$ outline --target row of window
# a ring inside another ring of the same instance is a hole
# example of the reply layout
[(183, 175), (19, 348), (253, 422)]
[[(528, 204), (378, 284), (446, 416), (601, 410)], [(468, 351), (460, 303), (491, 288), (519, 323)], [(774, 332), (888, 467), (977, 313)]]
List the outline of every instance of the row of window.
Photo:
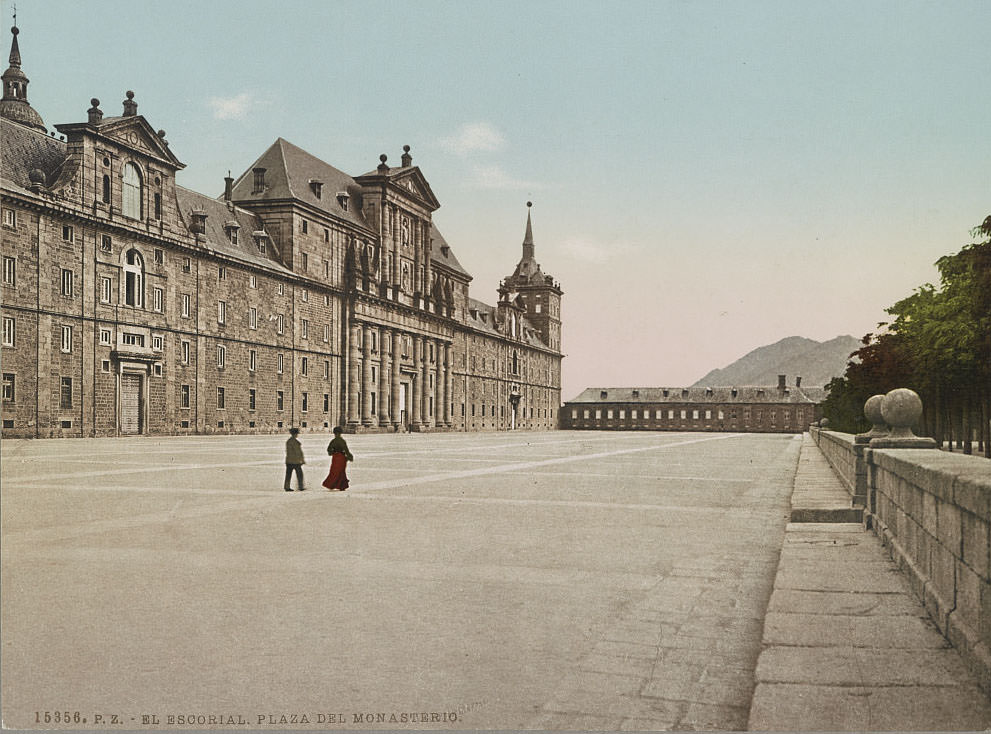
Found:
[[(191, 386), (187, 384), (180, 384), (180, 409), (187, 409), (191, 408)], [(217, 393), (216, 406), (218, 410), (226, 410), (227, 389), (223, 387), (217, 387)], [(275, 390), (275, 407), (277, 411), (285, 411), (285, 395), (283, 390)], [(257, 390), (253, 388), (248, 388), (248, 410), (253, 411), (257, 410)], [(301, 392), (301, 412), (308, 412), (310, 408), (310, 398), (308, 392)], [(322, 412), (326, 413), (330, 411), (330, 393), (324, 393), (322, 397)]]
[[(667, 420), (675, 420), (677, 415), (682, 420), (712, 420), (714, 411), (697, 409), (690, 410), (684, 409), (677, 410), (671, 409), (666, 410), (654, 409), (654, 420), (663, 420), (666, 411)], [(580, 416), (585, 420), (591, 420), (593, 410), (583, 409)], [(797, 410), (795, 414), (798, 423), (804, 422), (805, 414), (803, 410)], [(603, 409), (594, 409), (594, 420), (603, 420)], [(788, 410), (783, 410), (782, 416), (785, 423), (790, 422), (792, 413)], [(642, 414), (642, 420), (647, 421), (651, 419), (650, 409), (643, 409)], [(605, 414), (606, 420), (613, 420), (615, 416), (613, 409), (606, 409)], [(618, 409), (618, 420), (625, 420), (628, 412), (624, 409)], [(715, 411), (717, 420), (725, 420), (725, 412), (720, 409)], [(571, 409), (571, 420), (579, 420), (579, 409)], [(773, 424), (777, 418), (777, 410), (769, 410), (769, 418)], [(757, 409), (755, 413), (755, 419), (760, 422), (763, 418), (763, 410)], [(634, 409), (630, 411), (630, 420), (638, 420), (638, 410)], [(733, 409), (730, 413), (730, 420), (736, 420), (738, 415), (737, 411)], [(746, 409), (744, 418), (749, 420), (750, 410)]]

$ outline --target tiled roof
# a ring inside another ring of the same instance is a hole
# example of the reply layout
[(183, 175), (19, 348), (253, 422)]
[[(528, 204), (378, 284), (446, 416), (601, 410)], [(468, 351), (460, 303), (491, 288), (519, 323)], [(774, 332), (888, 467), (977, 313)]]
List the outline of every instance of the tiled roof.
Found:
[[(238, 207), (229, 208), (226, 202), (208, 197), (176, 185), (176, 192), (181, 215), (188, 227), (191, 223), (191, 210), (200, 209), (207, 213), (205, 237), (205, 244), (208, 249), (235, 259), (257, 265), (286, 274), (291, 272), (274, 259), (264, 257), (257, 251), (252, 233), (263, 228), (261, 220), (252, 213)], [(224, 226), (228, 221), (235, 221), (239, 226), (238, 244), (231, 243)]]
[(4, 119), (0, 119), (0, 175), (7, 181), (22, 189), (26, 189), (30, 183), (29, 174), (34, 169), (39, 169), (45, 173), (47, 184), (53, 183), (67, 156), (66, 143), (44, 133)]
[[(349, 222), (367, 230), (371, 229), (362, 214), (361, 198), (361, 188), (352, 177), (280, 137), (234, 183), (233, 198), (238, 201), (261, 201), (275, 199), (295, 199), (324, 211), (332, 216)], [(253, 169), (258, 167), (265, 168), (266, 191), (259, 194), (253, 193)], [(350, 198), (348, 209), (344, 210), (338, 202), (337, 192), (346, 192)], [(321, 198), (317, 197), (310, 184), (311, 180), (321, 182)]]
[[(825, 390), (820, 387), (802, 387), (788, 386), (782, 394), (776, 386), (743, 386), (741, 387), (698, 387), (680, 388), (643, 387), (635, 388), (629, 387), (587, 388), (569, 403), (752, 403), (766, 403), (817, 404), (825, 398)], [(634, 391), (638, 392), (635, 398)]]

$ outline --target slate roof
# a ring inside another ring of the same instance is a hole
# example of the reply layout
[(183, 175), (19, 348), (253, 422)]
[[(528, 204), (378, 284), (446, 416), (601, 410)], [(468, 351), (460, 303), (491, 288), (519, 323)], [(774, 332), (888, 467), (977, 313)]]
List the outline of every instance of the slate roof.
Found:
[[(176, 193), (181, 215), (188, 228), (192, 222), (190, 212), (195, 209), (202, 209), (207, 215), (206, 221), (205, 242), (206, 247), (216, 252), (241, 261), (258, 265), (287, 274), (291, 272), (277, 261), (259, 254), (255, 245), (252, 233), (263, 229), (262, 221), (252, 213), (236, 206), (228, 207), (227, 202), (211, 198), (177, 185)], [(227, 235), (224, 224), (233, 220), (239, 224), (238, 244), (231, 243)]]
[[(626, 403), (635, 404), (658, 403), (696, 403), (705, 404), (728, 403), (819, 404), (825, 397), (825, 389), (821, 387), (802, 387), (788, 386), (782, 395), (776, 386), (743, 386), (739, 387), (694, 387), (684, 388), (638, 387), (607, 387), (587, 388), (569, 403)], [(636, 398), (633, 394), (634, 389), (638, 394)]]
[(430, 235), (433, 242), (433, 246), (431, 250), (431, 261), (445, 266), (466, 277), (470, 280), (472, 277), (461, 265), (447, 242), (434, 223), (432, 221)]
[[(497, 308), (476, 299), (468, 297), (468, 311), (466, 321), (467, 325), (478, 330), (487, 332), (493, 335), (503, 336), (496, 327)], [(545, 347), (532, 324), (523, 317), (520, 324), (526, 329), (527, 336), (522, 340), (524, 345), (539, 347)], [(479, 316), (474, 316), (472, 311), (477, 311)]]
[(45, 173), (47, 185), (57, 179), (60, 170), (67, 156), (66, 143), (42, 132), (0, 117), (0, 174), (6, 183), (25, 191), (30, 183), (29, 174), (32, 169), (40, 169)]
[[(361, 188), (352, 177), (291, 143), (280, 137), (234, 182), (233, 199), (241, 201), (257, 201), (287, 199), (295, 199), (321, 210), (338, 219), (342, 219), (371, 232), (371, 228), (362, 215), (362, 203)], [(253, 193), (254, 183), (253, 168), (265, 167), (266, 190), (260, 194)], [(347, 192), (350, 198), (348, 209), (344, 210), (338, 202), (337, 192)], [(311, 179), (322, 182), (321, 198), (317, 198), (310, 184)]]

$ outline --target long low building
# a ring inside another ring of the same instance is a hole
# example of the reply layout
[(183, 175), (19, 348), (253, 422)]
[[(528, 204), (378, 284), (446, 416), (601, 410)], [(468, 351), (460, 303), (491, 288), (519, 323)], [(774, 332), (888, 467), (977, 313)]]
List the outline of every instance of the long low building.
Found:
[(383, 154), (369, 172), (351, 176), (280, 137), (237, 177), (227, 176), (221, 197), (205, 196), (177, 184), (183, 166), (164, 134), (140, 114), (133, 92), (126, 92), (121, 115), (106, 116), (95, 98), (80, 121), (48, 127), (31, 105), (15, 27), (0, 109), (2, 276), (2, 436), (7, 437), (65, 437), (152, 434), (275, 432), (294, 425), (324, 432), (339, 424), (350, 431), (555, 429), (560, 403), (562, 289), (536, 262), (529, 210), (520, 258), (514, 271), (493, 289), (493, 306), (469, 296), (470, 276), (433, 220), (440, 203), (406, 145), (396, 166)]
[(821, 404), (825, 396), (824, 387), (802, 387), (800, 376), (792, 387), (786, 384), (786, 377), (781, 375), (777, 386), (711, 387), (667, 388), (663, 387), (587, 388), (574, 399), (565, 403), (561, 411), (561, 429), (612, 430), (642, 430), (759, 432), (800, 433), (821, 417)]

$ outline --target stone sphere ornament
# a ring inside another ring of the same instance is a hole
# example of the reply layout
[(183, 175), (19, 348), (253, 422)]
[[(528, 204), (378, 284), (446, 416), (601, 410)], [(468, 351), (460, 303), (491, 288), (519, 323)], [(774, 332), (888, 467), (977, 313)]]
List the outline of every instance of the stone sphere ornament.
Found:
[(872, 423), (872, 427), (868, 432), (855, 435), (855, 442), (864, 444), (869, 443), (871, 439), (890, 435), (889, 431), (882, 414), (882, 404), (885, 396), (879, 394), (868, 398), (864, 405), (864, 415)]
[(933, 439), (914, 436), (912, 428), (918, 424), (923, 412), (923, 406), (920, 396), (914, 391), (907, 388), (897, 388), (887, 393), (881, 402), (881, 416), (891, 429), (886, 437), (873, 438), (870, 442), (870, 448), (936, 448), (936, 443)]

